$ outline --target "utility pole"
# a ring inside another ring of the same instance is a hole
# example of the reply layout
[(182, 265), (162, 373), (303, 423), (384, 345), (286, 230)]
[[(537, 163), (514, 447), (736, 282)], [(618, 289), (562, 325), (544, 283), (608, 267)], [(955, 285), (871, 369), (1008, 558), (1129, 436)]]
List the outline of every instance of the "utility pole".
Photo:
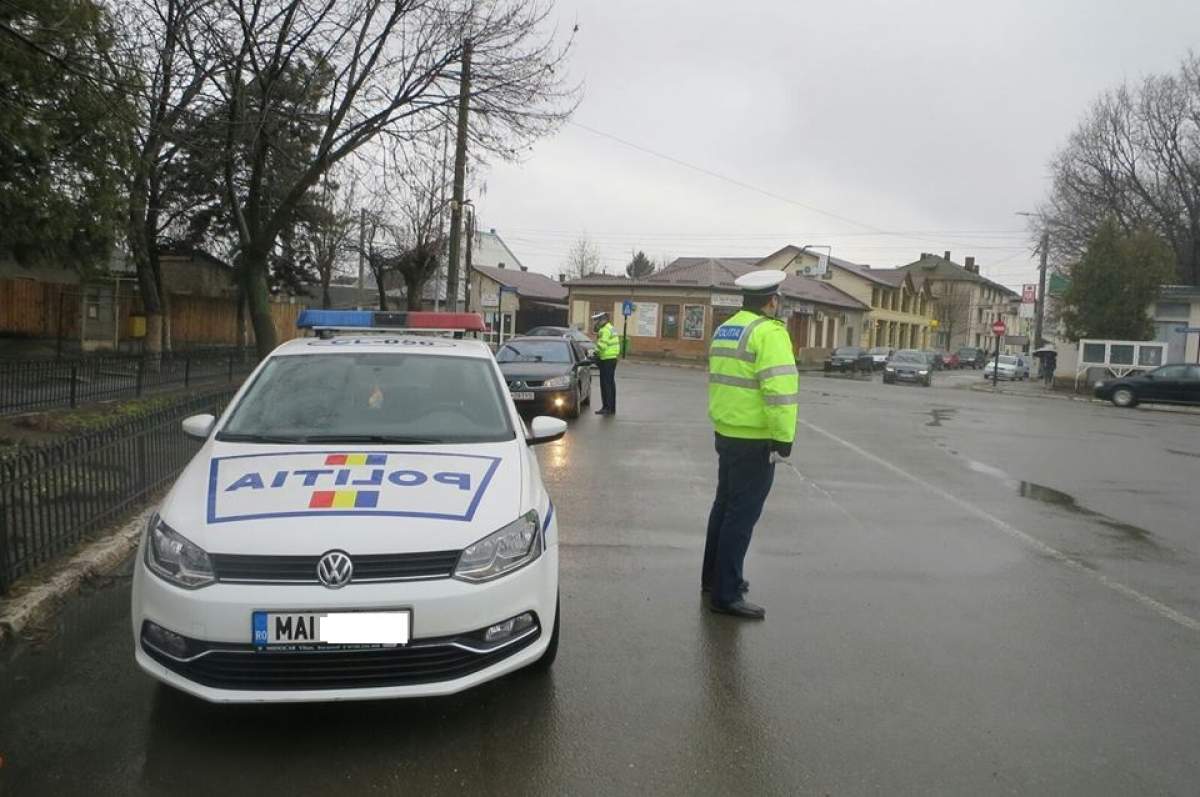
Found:
[(357, 292), (357, 309), (362, 310), (364, 306), (364, 278), (365, 244), (366, 210), (364, 207), (360, 212), (359, 256), (358, 269)]
[(472, 245), (475, 232), (476, 216), (474, 208), (469, 202), (466, 207), (470, 207), (471, 212), (467, 219), (467, 233), (464, 276), (465, 283), (464, 302), (464, 311), (470, 311), (472, 270)]
[(463, 47), (463, 59), (460, 84), (454, 169), (454, 178), (452, 199), (447, 281), (447, 304), (452, 312), (458, 311), (458, 277), (459, 253), (461, 241), (468, 123), (468, 105), (470, 89), (470, 73), (472, 46), (470, 39), (465, 39)]
[(1036, 297), (1035, 342), (1035, 349), (1044, 346), (1043, 333), (1045, 302), (1046, 276), (1049, 240), (1049, 230), (1048, 226), (1044, 228), (1040, 244), (1040, 258), (1038, 292)]

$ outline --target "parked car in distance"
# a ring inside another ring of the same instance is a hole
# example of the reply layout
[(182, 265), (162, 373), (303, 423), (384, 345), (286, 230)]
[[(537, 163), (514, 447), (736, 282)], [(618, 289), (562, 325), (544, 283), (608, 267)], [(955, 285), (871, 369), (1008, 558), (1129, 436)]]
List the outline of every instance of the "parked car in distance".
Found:
[(958, 354), (954, 352), (944, 352), (942, 356), (945, 368), (956, 370), (962, 367), (960, 359)]
[(931, 386), (933, 366), (925, 352), (909, 349), (895, 352), (884, 367), (883, 381), (886, 385), (898, 382), (911, 382), (923, 385), (927, 387)]
[(945, 364), (942, 353), (931, 349), (927, 349), (919, 351), (927, 357), (934, 370), (944, 370)]
[(1030, 378), (1030, 369), (1029, 362), (1023, 355), (1000, 355), (998, 372), (996, 366), (996, 361), (994, 357), (984, 364), (983, 373), (985, 379), (991, 379), (995, 374), (1000, 379), (1016, 381), (1024, 380)]
[(836, 372), (848, 372), (852, 373), (869, 372), (873, 371), (873, 358), (864, 348), (854, 346), (838, 347), (824, 362), (824, 369), (825, 373)]
[(1118, 407), (1133, 407), (1142, 402), (1180, 404), (1200, 404), (1200, 364), (1168, 364), (1147, 372), (1129, 374), (1124, 377), (1102, 380), (1095, 383), (1093, 392), (1096, 398), (1110, 401)]
[(961, 367), (969, 367), (976, 369), (982, 366), (987, 361), (987, 355), (985, 351), (976, 347), (963, 347), (956, 351)]
[(871, 357), (874, 370), (882, 370), (885, 366), (888, 359), (895, 353), (895, 349), (887, 347), (882, 347), (878, 346), (869, 349), (868, 353)]
[(540, 326), (529, 329), (524, 335), (529, 336), (565, 337), (582, 345), (587, 353), (588, 360), (592, 358), (595, 350), (595, 342), (581, 331), (572, 327), (554, 326)]
[(539, 414), (564, 415), (569, 418), (578, 418), (581, 407), (591, 402), (591, 372), (589, 360), (580, 344), (566, 338), (534, 337), (527, 336), (508, 340), (497, 351), (495, 357), (518, 410), (532, 410)]

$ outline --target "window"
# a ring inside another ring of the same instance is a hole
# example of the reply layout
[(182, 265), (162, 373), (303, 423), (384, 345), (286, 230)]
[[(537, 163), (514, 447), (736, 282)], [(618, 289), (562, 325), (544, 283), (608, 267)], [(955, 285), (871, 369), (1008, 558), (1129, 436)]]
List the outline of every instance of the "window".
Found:
[(1105, 345), (1102, 343), (1085, 343), (1083, 349), (1083, 357), (1081, 362), (1086, 363), (1104, 363)]
[(1155, 317), (1165, 319), (1176, 319), (1188, 321), (1190, 317), (1190, 305), (1186, 303), (1164, 302), (1157, 302), (1155, 312)]
[[(396, 353), (347, 354), (349, 353), (271, 356), (248, 389), (217, 436), (223, 440), (248, 440), (263, 436), (306, 442), (358, 442), (364, 437), (425, 444), (511, 440), (515, 436), (504, 405), (502, 386), (495, 377), (495, 365), (487, 358), (450, 357)], [(545, 343), (555, 345), (567, 355), (566, 342), (547, 339)]]
[(662, 330), (661, 335), (664, 338), (679, 338), (679, 305), (668, 304), (663, 306)]
[(1151, 372), (1156, 378), (1163, 379), (1177, 380), (1186, 378), (1190, 367), (1183, 365), (1166, 365)]
[(1193, 381), (1200, 381), (1200, 365), (1191, 365), (1187, 367), (1187, 373), (1183, 378)]
[(1159, 347), (1154, 347), (1144, 346), (1139, 348), (1139, 365), (1146, 366), (1157, 366), (1162, 365), (1163, 353), (1163, 348)]
[(1127, 344), (1111, 345), (1109, 363), (1115, 365), (1132, 365), (1134, 362), (1134, 349), (1133, 345)]
[(704, 336), (705, 320), (705, 307), (701, 305), (684, 305), (683, 312), (682, 338), (693, 340), (702, 340)]
[(871, 307), (879, 307), (879, 288), (872, 288)]

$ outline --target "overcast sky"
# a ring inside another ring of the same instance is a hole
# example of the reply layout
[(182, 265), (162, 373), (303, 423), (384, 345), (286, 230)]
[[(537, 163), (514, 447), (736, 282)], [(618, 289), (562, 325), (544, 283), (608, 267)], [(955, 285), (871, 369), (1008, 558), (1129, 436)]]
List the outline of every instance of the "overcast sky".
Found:
[[(763, 256), (786, 244), (831, 245), (833, 255), (883, 268), (911, 262), (923, 251), (952, 251), (955, 261), (974, 254), (985, 275), (1012, 287), (1033, 280), (1036, 268), (1020, 210), (1033, 210), (1047, 190), (1047, 163), (1096, 94), (1123, 81), (1173, 69), (1190, 47), (1200, 49), (1200, 2), (1186, 0), (992, 0), (825, 2), (770, 1), (559, 0), (555, 9), (563, 27), (580, 26), (571, 68), (585, 83), (585, 96), (574, 120), (518, 164), (492, 164), (479, 178), (486, 193), (476, 197), (481, 228), (494, 227), (530, 269), (556, 275), (572, 242), (584, 233), (600, 248), (607, 271), (620, 272), (636, 248), (652, 256)], [(726, 176), (780, 199), (700, 173), (668, 158)], [(649, 154), (610, 137), (659, 153)]]

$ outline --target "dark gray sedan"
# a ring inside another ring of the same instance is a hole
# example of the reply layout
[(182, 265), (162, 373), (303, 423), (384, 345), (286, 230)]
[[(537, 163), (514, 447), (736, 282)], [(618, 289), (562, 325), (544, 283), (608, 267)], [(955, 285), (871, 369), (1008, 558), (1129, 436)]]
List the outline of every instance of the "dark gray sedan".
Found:
[(898, 382), (910, 382), (923, 385), (927, 387), (931, 386), (933, 366), (926, 354), (920, 351), (911, 349), (897, 351), (891, 358), (884, 367), (883, 382), (887, 384), (894, 384)]

